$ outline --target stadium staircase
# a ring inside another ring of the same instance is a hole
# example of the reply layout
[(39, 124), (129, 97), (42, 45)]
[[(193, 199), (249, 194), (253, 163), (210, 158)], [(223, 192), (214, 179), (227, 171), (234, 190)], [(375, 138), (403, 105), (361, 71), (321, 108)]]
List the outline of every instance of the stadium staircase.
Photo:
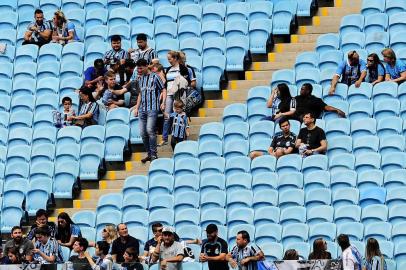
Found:
[[(245, 102), (249, 89), (256, 86), (269, 85), (274, 71), (293, 67), (297, 55), (305, 51), (312, 51), (315, 47), (317, 37), (321, 34), (338, 32), (341, 18), (346, 15), (360, 12), (362, 0), (335, 0), (334, 4), (322, 1), (315, 15), (311, 18), (299, 18), (299, 25), (297, 33), (289, 36), (290, 42), (283, 42), (283, 38), (275, 37), (275, 43), (272, 51), (265, 55), (253, 55), (253, 62), (245, 74), (228, 74), (229, 80), (227, 86), (221, 92), (215, 93), (208, 92), (203, 106), (199, 110), (197, 116), (191, 118), (191, 133), (190, 140), (197, 140), (200, 128), (205, 123), (221, 121), (224, 107), (232, 103)], [(99, 197), (105, 194), (121, 192), (125, 179), (132, 175), (147, 175), (149, 164), (142, 164), (140, 160), (147, 154), (136, 150), (125, 164), (108, 164), (105, 176), (98, 182), (82, 182), (82, 189), (79, 196), (73, 200), (58, 200), (55, 210), (51, 217), (52, 221), (61, 212), (66, 212), (71, 215), (80, 210), (96, 210)], [(172, 157), (171, 146), (159, 147), (159, 157)], [(160, 135), (158, 141), (162, 140)]]

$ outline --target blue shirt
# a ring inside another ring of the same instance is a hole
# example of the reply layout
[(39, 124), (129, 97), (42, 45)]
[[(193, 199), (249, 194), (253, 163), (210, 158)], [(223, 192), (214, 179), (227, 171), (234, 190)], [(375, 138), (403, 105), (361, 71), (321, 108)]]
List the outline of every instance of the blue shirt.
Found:
[(385, 76), (385, 69), (382, 64), (378, 64), (377, 69), (371, 69), (367, 68), (367, 74), (365, 78), (365, 82), (372, 83), (377, 80), (379, 76)]
[[(84, 73), (85, 81), (91, 81), (95, 79), (99, 76), (96, 72), (95, 68), (92, 66), (86, 69)], [(104, 75), (107, 70), (105, 67), (103, 70), (103, 73)]]
[(391, 79), (396, 79), (400, 77), (402, 73), (406, 71), (406, 66), (404, 62), (400, 60), (396, 60), (394, 68), (387, 63), (385, 63), (386, 74), (389, 74)]
[(139, 111), (160, 111), (160, 96), (161, 92), (164, 88), (164, 84), (159, 76), (155, 73), (151, 73), (137, 77), (138, 82), (140, 87), (141, 101)]
[[(62, 253), (62, 252), (61, 248), (56, 239), (52, 238), (49, 238), (46, 244), (42, 244), (41, 242), (37, 240), (34, 245), (36, 249), (38, 249), (46, 255), (51, 257), (51, 255), (55, 256), (55, 263), (59, 263), (63, 262)], [(37, 253), (35, 254), (34, 255), (34, 260), (42, 264), (48, 264), (51, 262), (48, 262), (41, 256)]]
[(175, 112), (171, 114), (170, 117), (172, 120), (172, 136), (176, 138), (185, 139), (186, 137), (186, 130), (189, 126), (188, 125), (188, 120), (187, 115), (183, 112), (179, 114)]
[(73, 41), (78, 41), (79, 39), (76, 32), (74, 23), (68, 21), (61, 26), (63, 27), (57, 27), (51, 22), (53, 30), (57, 32), (59, 36), (66, 37), (70, 36), (69, 35), (69, 32), (72, 32), (73, 30)]
[[(351, 83), (349, 85), (353, 84), (360, 78), (360, 74), (364, 71), (366, 71), (366, 63), (365, 61), (360, 59), (359, 61), (359, 65), (355, 66), (350, 66), (348, 62), (349, 61), (344, 61), (337, 67), (336, 74), (340, 76), (341, 78), (341, 82), (346, 84)], [(358, 68), (360, 72), (358, 74)]]

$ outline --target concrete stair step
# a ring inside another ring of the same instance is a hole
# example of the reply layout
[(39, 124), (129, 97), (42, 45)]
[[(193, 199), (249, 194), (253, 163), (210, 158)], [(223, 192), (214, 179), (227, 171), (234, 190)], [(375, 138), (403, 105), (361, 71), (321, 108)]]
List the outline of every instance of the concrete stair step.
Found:
[(200, 108), (199, 111), (199, 115), (203, 116), (201, 117), (210, 116), (222, 115), (223, 113), (224, 108)]
[(207, 117), (192, 117), (191, 120), (191, 124), (196, 125), (202, 125), (206, 123), (212, 122), (216, 122), (221, 120), (222, 119), (222, 115), (217, 115), (219, 116)]
[(245, 74), (245, 78), (248, 80), (269, 80), (269, 82), (272, 78), (272, 75), (275, 70), (271, 71), (269, 70), (265, 70), (267, 71), (247, 71)]
[(338, 33), (338, 32), (340, 25), (335, 25), (325, 26), (321, 25), (319, 26), (299, 26), (298, 33), (299, 34), (303, 35), (310, 34), (317, 34), (334, 33)]
[(82, 190), (80, 196), (76, 199), (86, 201), (91, 200), (89, 201), (95, 200), (97, 201), (100, 197), (106, 194), (115, 193), (121, 193), (121, 189), (85, 189), (87, 190)]
[(255, 86), (265, 85), (269, 84), (270, 80), (270, 79), (268, 80), (233, 80), (229, 81), (228, 85), (226, 89), (228, 90), (245, 89), (249, 89)]
[(203, 105), (204, 108), (223, 108), (235, 102), (234, 100), (205, 100), (204, 104)]
[(311, 43), (279, 43), (275, 44), (274, 51), (274, 52), (279, 53), (292, 52), (294, 53), (306, 51), (310, 51), (314, 50), (315, 46), (315, 43), (313, 42)]
[[(276, 70), (290, 68), (295, 62), (295, 57), (294, 59), (284, 60), (286, 61), (270, 62), (253, 62), (248, 71), (253, 71), (272, 70)], [(274, 53), (277, 54), (279, 53)]]

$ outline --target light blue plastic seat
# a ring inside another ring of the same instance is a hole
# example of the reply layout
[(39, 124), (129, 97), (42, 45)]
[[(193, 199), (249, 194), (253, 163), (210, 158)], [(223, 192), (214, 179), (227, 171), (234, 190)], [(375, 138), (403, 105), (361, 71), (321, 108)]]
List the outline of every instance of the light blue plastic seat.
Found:
[(201, 5), (192, 3), (179, 6), (179, 2), (178, 5), (179, 7), (178, 20), (180, 24), (187, 22), (198, 21), (200, 22), (202, 17), (202, 11), (203, 7)]
[(130, 114), (130, 110), (126, 108), (116, 108), (113, 110), (108, 111), (106, 119), (106, 128), (110, 128), (109, 127), (121, 124), (128, 125), (129, 123)]
[(104, 25), (107, 24), (108, 12), (106, 9), (102, 8), (95, 8), (93, 9), (87, 9), (86, 17), (85, 21), (85, 25), (86, 29), (89, 29), (94, 26)]
[(382, 171), (385, 173), (389, 172), (393, 170), (401, 169), (406, 168), (406, 164), (405, 157), (406, 159), (406, 154), (402, 152), (394, 151), (395, 152), (390, 152), (383, 155), (381, 166)]
[[(0, 56), (0, 61), (1, 63), (5, 62), (8, 63), (13, 62), (13, 60), (15, 57), (15, 51), (16, 51), (14, 46), (6, 43), (7, 45), (6, 51), (2, 54)], [(3, 40), (1, 40), (1, 34), (0, 36), (0, 42), (3, 42)]]
[(396, 170), (392, 170), (385, 173), (384, 178), (384, 187), (388, 189), (387, 190), (394, 188), (401, 187), (405, 185), (406, 185), (406, 176), (405, 172), (406, 172), (404, 169), (394, 169)]
[(201, 32), (201, 36), (203, 40), (205, 40), (209, 38), (219, 37), (223, 37), (224, 35), (224, 31), (225, 25), (223, 21), (217, 20), (211, 20), (202, 23)]
[(321, 206), (316, 206), (311, 208), (307, 208), (307, 216), (306, 214), (307, 221), (306, 221), (309, 226), (310, 226), (325, 222), (333, 222), (334, 213), (334, 209), (332, 206), (326, 205), (319, 205)]
[(233, 157), (229, 159), (226, 160), (226, 164), (225, 171), (226, 176), (228, 177), (235, 173), (242, 172), (250, 172), (250, 163), (251, 163), (249, 158), (245, 156), (239, 156), (237, 157)]
[(296, 58), (295, 67), (295, 71), (297, 72), (302, 69), (314, 68), (318, 66), (319, 56), (316, 52), (301, 52)]
[(122, 39), (122, 47), (127, 50), (129, 45), (130, 39), (131, 30), (129, 25), (125, 24), (120, 24), (115, 26), (109, 27), (108, 36), (106, 37), (110, 40), (113, 35), (119, 35)]
[(155, 9), (154, 19), (154, 23), (157, 25), (164, 24), (172, 22), (176, 22), (178, 17), (178, 6), (170, 5), (164, 5), (166, 6), (161, 6)]
[[(267, 227), (272, 223), (273, 223), (277, 225), (279, 222), (280, 213), (280, 209), (278, 207), (274, 206), (265, 206), (259, 208), (255, 210), (254, 221), (254, 225), (257, 227), (261, 225), (266, 225), (263, 227)], [(262, 230), (258, 230), (259, 233)], [(264, 234), (265, 235), (269, 233)]]
[(363, 1), (362, 4), (361, 10), (361, 14), (365, 16), (373, 14), (375, 15), (381, 13), (383, 13), (385, 9), (385, 2), (384, 2), (377, 0), (374, 0), (370, 1)]
[(200, 164), (200, 160), (197, 158), (189, 158), (187, 163), (186, 163), (181, 160), (176, 160), (175, 163), (174, 174), (176, 177), (187, 174), (198, 174), (199, 172)]
[(57, 145), (55, 158), (57, 162), (76, 161), (80, 160), (79, 159), (80, 149), (80, 145), (73, 143), (58, 144)]
[(106, 128), (105, 147), (105, 157), (106, 161), (123, 161), (124, 159), (123, 153), (128, 146), (129, 134), (129, 125), (119, 124), (114, 126)]
[(389, 18), (389, 27), (388, 27), (390, 35), (392, 36), (396, 36), (396, 33), (404, 32), (406, 30), (406, 26), (405, 22), (401, 19), (406, 13), (405, 11), (393, 14), (392, 15), (388, 14)]
[(208, 192), (210, 192), (214, 190), (219, 190), (217, 191), (224, 190), (225, 188), (225, 182), (226, 182), (224, 174), (217, 173), (214, 173), (204, 176), (201, 177), (200, 187), (200, 191), (202, 195), (202, 196)]
[[(388, 266), (389, 264), (386, 260), (388, 259), (392, 259), (393, 257), (394, 249), (394, 245), (392, 242), (388, 241), (381, 241), (383, 240), (379, 241), (380, 249), (383, 255)], [(387, 269), (395, 269), (393, 268), (387, 267), (389, 268)]]
[(232, 244), (230, 243), (235, 243), (236, 237), (238, 232), (242, 230), (243, 230), (247, 231), (250, 236), (253, 237), (255, 236), (255, 227), (251, 224), (241, 224), (239, 225), (233, 226), (232, 228), (228, 230), (228, 242), (230, 246)]
[(265, 255), (266, 260), (281, 260), (283, 257), (283, 245), (280, 243), (272, 243), (268, 242), (266, 243), (261, 245), (261, 249), (262, 249)]
[(252, 207), (253, 197), (252, 191), (248, 190), (234, 190), (236, 191), (227, 192), (227, 198), (226, 202), (227, 210), (229, 211), (234, 209), (238, 209), (241, 207)]
[(178, 33), (177, 28), (177, 23), (175, 22), (166, 22), (168, 23), (163, 23), (157, 27), (155, 28), (154, 37), (156, 44), (160, 44), (159, 43), (164, 41), (167, 39), (174, 38), (176, 39)]
[[(200, 212), (198, 209), (194, 208), (185, 208), (181, 209), (176, 209), (175, 212), (175, 225), (177, 229), (181, 227), (188, 226), (196, 226), (200, 224)], [(200, 237), (201, 232), (200, 233), (200, 229), (198, 234)], [(183, 234), (182, 237), (183, 239)]]
[(11, 112), (8, 125), (9, 129), (10, 130), (20, 127), (27, 127), (31, 128), (33, 123), (33, 113), (28, 111), (22, 111), (18, 112), (12, 113)]
[(225, 55), (226, 51), (226, 39), (222, 37), (210, 37), (212, 38), (205, 39), (204, 42), (202, 53), (205, 57), (221, 55)]
[(358, 205), (359, 199), (359, 190), (355, 188), (351, 187), (344, 187), (333, 191), (332, 199), (332, 203), (335, 208), (340, 206), (349, 205)]
[(365, 135), (365, 136), (354, 138), (353, 143), (352, 149), (354, 154), (358, 156), (361, 154), (374, 152), (374, 153), (378, 152), (379, 146), (379, 138), (376, 136), (369, 135)]
[(221, 157), (212, 157), (202, 160), (201, 159), (200, 170), (200, 174), (202, 177), (207, 175), (219, 173), (223, 174), (225, 169), (225, 159)]
[(174, 151), (174, 160), (180, 160), (186, 158), (192, 158), (197, 157), (198, 153), (198, 143), (195, 141), (184, 141), (177, 144)]
[(305, 83), (311, 83), (318, 84), (320, 81), (320, 73), (318, 68), (304, 68), (306, 69), (302, 69), (296, 70), (296, 84), (299, 87)]
[(21, 63), (32, 62), (36, 62), (38, 54), (39, 49), (38, 46), (32, 44), (28, 44), (17, 48), (15, 58), (15, 63), (19, 64)]
[(367, 118), (361, 118), (363, 119), (359, 119), (352, 121), (351, 126), (351, 135), (354, 139), (362, 136), (369, 135), (376, 135), (377, 123), (375, 119)]
[(108, 23), (109, 27), (113, 27), (122, 24), (129, 24), (131, 20), (132, 16), (132, 13), (130, 9), (125, 7), (120, 7), (110, 10), (109, 14)]
[(323, 240), (330, 241), (334, 241), (334, 240), (336, 236), (336, 224), (329, 222), (323, 222), (310, 226), (309, 227), (309, 242), (312, 242), (318, 238), (323, 238)]
[(54, 194), (55, 198), (72, 199), (72, 192), (73, 186), (77, 183), (78, 179), (77, 178), (79, 174), (79, 167), (77, 161), (68, 161), (66, 162), (57, 162), (55, 166), (54, 185)]
[(253, 206), (254, 210), (261, 209), (259, 208), (270, 206), (274, 206), (278, 205), (278, 192), (273, 188), (266, 187), (258, 191), (254, 191)]
[(376, 13), (369, 15), (365, 16), (365, 20), (364, 31), (367, 34), (373, 33), (375, 32), (386, 31), (388, 26), (388, 15), (385, 13)]
[(160, 61), (165, 68), (170, 66), (170, 65), (167, 59), (167, 53), (171, 50), (178, 50), (179, 48), (179, 43), (178, 39), (172, 38), (165, 38), (164, 42), (160, 43), (157, 40), (156, 52)]
[(384, 81), (386, 82), (381, 82), (373, 86), (372, 98), (375, 104), (376, 103), (383, 100), (397, 98), (397, 90), (398, 86), (396, 83), (388, 81)]
[(298, 2), (295, 0), (290, 0), (288, 1), (279, 1), (274, 4), (273, 17), (273, 34), (278, 35), (286, 35), (290, 34), (291, 25), (295, 23), (294, 19), (296, 15), (298, 6)]
[(236, 122), (226, 126), (224, 132), (224, 145), (226, 145), (235, 141), (236, 140), (247, 140), (248, 136), (249, 128), (249, 124), (247, 123), (242, 123)]
[[(32, 147), (31, 156), (31, 164), (32, 168), (36, 163), (48, 162), (50, 162), (54, 161), (55, 157), (55, 145), (48, 143), (41, 143), (43, 144), (38, 144)], [(52, 171), (51, 178), (53, 175), (53, 167), (55, 166), (51, 165), (48, 169), (49, 171), (52, 167)], [(43, 165), (42, 168), (46, 168)]]
[(340, 29), (340, 35), (344, 35), (351, 32), (362, 32), (364, 25), (364, 17), (363, 15), (355, 14), (345, 15), (341, 20)]
[(385, 48), (389, 46), (389, 34), (386, 32), (376, 32), (372, 33), (366, 34), (365, 43), (365, 48), (368, 52), (369, 53), (377, 53), (377, 54), (381, 52), (383, 48)]
[[(192, 225), (186, 225), (180, 226), (176, 225), (176, 230), (179, 235), (182, 235), (182, 240), (186, 241), (189, 240), (197, 239), (197, 238), (201, 237), (201, 230), (200, 226)], [(201, 264), (197, 262), (187, 262), (184, 266), (189, 268), (187, 269), (193, 269), (200, 270), (201, 268)]]
[(244, 121), (247, 119), (247, 106), (244, 104), (240, 103), (236, 103), (227, 106), (224, 108), (223, 117), (223, 121), (224, 125), (227, 125), (231, 123), (237, 122)]
[(304, 191), (300, 189), (287, 189), (289, 190), (285, 190), (279, 194), (279, 208), (283, 209), (287, 207), (296, 206), (304, 206)]
[(44, 78), (51, 77), (58, 78), (59, 74), (59, 71), (60, 67), (59, 62), (46, 62), (44, 63), (40, 63), (38, 66), (37, 73), (37, 77), (39, 80)]
[(327, 170), (328, 164), (328, 160), (326, 156), (322, 155), (313, 155), (315, 156), (311, 156), (303, 160), (302, 169), (302, 173), (305, 175), (311, 172), (319, 170)]
[(1, 216), (1, 232), (4, 233), (11, 233), (11, 231), (12, 227), (16, 226), (20, 226), (22, 217), (24, 213), (21, 207), (5, 207), (2, 209)]
[(346, 136), (342, 135), (343, 136), (337, 136), (332, 139), (332, 140), (327, 137), (329, 141), (327, 150), (327, 154), (329, 158), (331, 158), (335, 156), (340, 154), (351, 153), (353, 148), (353, 141), (350, 136)]
[(325, 131), (327, 139), (332, 142), (332, 140), (331, 139), (343, 136), (349, 135), (350, 133), (350, 128), (351, 122), (347, 119), (341, 118), (337, 118), (331, 120), (327, 122)]
[(209, 209), (205, 210), (202, 209), (201, 214), (201, 220), (200, 218), (201, 223), (201, 227), (206, 227), (208, 224), (213, 223), (217, 225), (222, 225), (226, 224), (226, 212), (224, 208), (218, 207), (214, 207)]
[(272, 89), (276, 87), (279, 83), (294, 84), (295, 82), (295, 74), (294, 70), (288, 69), (281, 69), (272, 73), (272, 77), (271, 86)]
[(62, 65), (65, 63), (81, 60), (83, 60), (84, 52), (84, 43), (80, 42), (71, 42), (73, 43), (69, 43), (64, 46), (62, 52)]
[(305, 204), (306, 208), (310, 209), (317, 206), (326, 205), (330, 205), (331, 203), (331, 193), (330, 189), (322, 188), (317, 188), (306, 192), (305, 197)]
[(389, 240), (391, 237), (391, 229), (392, 227), (390, 223), (384, 222), (373, 222), (375, 223), (365, 225), (364, 239), (367, 239), (372, 237), (378, 240)]
[(240, 190), (246, 190), (251, 189), (252, 178), (251, 174), (245, 173), (236, 173), (226, 178), (226, 190), (228, 193), (233, 191)]
[(248, 20), (250, 5), (244, 2), (237, 2), (227, 6), (226, 17), (226, 21), (229, 22), (233, 21), (235, 22), (240, 21), (244, 21)]
[(97, 213), (96, 220), (96, 234), (98, 239), (99, 237), (99, 236), (106, 225), (114, 224), (118, 224), (120, 223), (122, 219), (122, 215), (121, 211), (115, 210), (108, 210), (105, 212)]
[(174, 205), (174, 199), (173, 195), (167, 194), (156, 194), (156, 195), (152, 197), (150, 195), (149, 199), (149, 203), (148, 206), (150, 213), (163, 208), (173, 209)]
[(202, 125), (200, 129), (199, 136), (199, 144), (209, 141), (217, 140), (221, 140), (223, 139), (224, 131), (224, 125), (221, 123), (215, 122), (211, 122), (213, 123), (207, 123)]
[[(22, 127), (20, 128), (16, 128), (8, 132), (8, 146), (9, 148), (13, 146), (22, 145), (31, 145), (32, 141), (32, 137), (33, 131), (32, 129), (26, 127)], [(7, 142), (7, 137), (6, 140)]]
[(303, 174), (299, 172), (291, 171), (292, 172), (279, 174), (278, 181), (278, 191), (281, 192), (285, 190), (297, 188), (298, 189), (302, 189), (303, 187)]
[[(175, 198), (175, 211), (184, 210), (182, 209), (191, 208), (196, 208), (196, 210), (199, 206), (200, 198), (200, 194), (196, 190), (196, 189), (192, 191), (189, 189), (190, 190), (184, 189), (178, 189), (180, 188), (176, 189)], [(198, 179), (193, 181), (197, 182), (197, 185), (199, 184)]]
[(27, 145), (15, 145), (17, 146), (9, 147), (7, 154), (7, 164), (9, 165), (20, 162), (29, 162), (30, 160), (31, 147)]
[(179, 41), (182, 41), (188, 38), (191, 38), (196, 37), (194, 38), (200, 37), (201, 27), (201, 23), (196, 21), (190, 21), (192, 22), (183, 23), (179, 25), (178, 30), (178, 37)]
[(355, 120), (368, 118), (372, 117), (373, 113), (373, 105), (372, 101), (368, 100), (359, 100), (350, 104), (349, 109), (349, 117), (352, 123)]
[(324, 34), (319, 36), (316, 43), (316, 50), (319, 54), (320, 53), (330, 50), (335, 50), (339, 49), (339, 37), (337, 34), (329, 33), (328, 34)]
[(358, 174), (358, 178), (357, 185), (360, 190), (362, 190), (374, 187), (379, 187), (383, 185), (383, 172), (380, 170), (376, 169), (372, 169), (370, 170), (364, 171)]
[(386, 189), (381, 187), (372, 187), (360, 190), (360, 198), (359, 202), (361, 207), (363, 208), (370, 205), (382, 204), (385, 202), (386, 194)]
[(325, 170), (317, 170), (308, 173), (304, 175), (304, 187), (306, 192), (314, 189), (323, 188), (329, 188), (330, 186), (330, 175), (329, 171)]
[(253, 139), (262, 139), (271, 138), (274, 134), (274, 123), (271, 121), (259, 121), (254, 123), (253, 123), (250, 128), (249, 134), (250, 140)]
[(259, 174), (261, 173), (270, 172), (274, 172), (275, 170), (276, 162), (276, 158), (272, 156), (266, 155), (265, 156), (261, 156), (254, 159), (251, 163), (251, 172), (254, 177)]
[(291, 243), (298, 242), (302, 242), (306, 241), (307, 238), (308, 240), (308, 233), (309, 229), (307, 224), (295, 223), (291, 224), (287, 224), (286, 226), (283, 226), (282, 236), (281, 240), (284, 246)]
[(172, 194), (173, 190), (174, 183), (174, 179), (172, 175), (168, 175), (167, 174), (163, 175), (158, 175), (150, 176), (149, 179), (149, 183), (148, 192), (152, 198), (152, 196), (154, 196), (162, 194), (163, 195), (168, 194)]
[(405, 141), (403, 136), (401, 135), (390, 135), (380, 139), (380, 143), (379, 152), (383, 155), (396, 152), (403, 152), (405, 149)]
[(245, 66), (245, 60), (249, 50), (249, 38), (246, 36), (241, 35), (237, 34), (239, 35), (233, 35), (227, 38), (227, 46), (226, 53), (228, 57), (227, 56), (226, 70), (229, 71), (243, 71)]
[(27, 179), (14, 179), (11, 181), (6, 181), (4, 185), (3, 196), (3, 211), (5, 207), (18, 207), (22, 208), (23, 204), (23, 202), (25, 199), (26, 193), (28, 190), (28, 184), (29, 184)]
[(396, 117), (399, 115), (400, 109), (400, 102), (397, 100), (389, 99), (385, 99), (379, 101), (375, 103), (374, 110), (374, 116), (378, 121), (381, 120), (391, 117)]
[(406, 201), (402, 195), (402, 191), (403, 193), (406, 189), (405, 187), (396, 187), (398, 188), (390, 189), (387, 192), (386, 201), (386, 205), (390, 208), (396, 205), (404, 204)]
[(82, 129), (80, 127), (76, 126), (70, 126), (59, 130), (57, 136), (57, 141), (58, 145), (61, 144), (61, 145), (67, 143), (74, 143), (78, 144), (80, 141)]
[(54, 127), (45, 127), (47, 128), (42, 128), (34, 129), (34, 131), (32, 137), (32, 145), (34, 146), (43, 143), (50, 143), (54, 144), (56, 141), (56, 137), (57, 129)]
[(279, 224), (283, 226), (286, 226), (287, 224), (298, 223), (305, 223), (306, 221), (306, 208), (301, 206), (292, 206), (281, 210)]
[(404, 215), (403, 214), (404, 206), (403, 204), (399, 204), (399, 205), (392, 206), (389, 210), (388, 217), (388, 221), (393, 225), (401, 223), (406, 221), (406, 219)]
[(402, 133), (402, 119), (398, 117), (385, 117), (385, 118), (378, 121), (377, 130), (377, 134), (380, 138), (384, 138), (393, 135), (397, 135)]
[(149, 214), (147, 210), (143, 209), (132, 209), (132, 210), (124, 212), (123, 211), (122, 221), (127, 225), (128, 229), (133, 228), (137, 226), (148, 226), (148, 218)]
[[(249, 37), (250, 51), (253, 53), (266, 53), (272, 41), (269, 38), (272, 31), (272, 20), (267, 18), (263, 19), (259, 17), (258, 19), (250, 20), (249, 27)], [(267, 4), (271, 4), (271, 2), (263, 2)], [(253, 14), (258, 14), (256, 13), (250, 13)]]
[(392, 232), (392, 240), (395, 245), (395, 251), (394, 255), (396, 260), (399, 252), (399, 247), (400, 245), (404, 245), (404, 242), (406, 235), (405, 227), (404, 227), (406, 223), (404, 222), (401, 223), (393, 225)]
[(32, 112), (34, 111), (35, 97), (31, 95), (25, 96), (21, 95), (13, 95), (13, 97), (11, 101), (11, 107), (10, 109), (11, 113), (15, 112), (24, 111), (28, 111)]
[(81, 150), (80, 157), (80, 179), (85, 180), (96, 180), (100, 178), (99, 169), (103, 165), (104, 153), (104, 143), (99, 143), (93, 142), (95, 143), (90, 143), (83, 145)]
[(156, 174), (173, 174), (174, 164), (172, 159), (168, 158), (160, 158), (156, 160), (152, 161), (149, 169), (149, 173), (148, 173), (150, 177), (155, 175)]
[(29, 97), (26, 96), (30, 96), (32, 97), (35, 91), (36, 86), (36, 82), (35, 79), (31, 78), (25, 78), (19, 77), (19, 78), (15, 80), (13, 84), (12, 93), (11, 93), (13, 97), (20, 96), (24, 96), (28, 99)]
[(81, 210), (77, 212), (76, 212), (72, 215), (72, 219), (76, 225), (80, 226), (81, 228), (86, 227), (94, 227), (95, 225), (96, 219), (96, 215), (94, 211), (85, 210)]
[(204, 160), (208, 158), (217, 157), (221, 157), (223, 152), (222, 142), (220, 141), (214, 140), (210, 140), (212, 141), (207, 141), (199, 144), (199, 146), (198, 155), (199, 159)]
[(211, 3), (206, 5), (202, 5), (203, 7), (202, 17), (202, 21), (205, 22), (213, 20), (223, 20), (225, 19), (226, 11), (226, 6), (224, 3), (220, 3), (216, 2), (217, 3)]
[(107, 40), (107, 36), (108, 30), (107, 26), (103, 25), (96, 25), (87, 29), (85, 36), (85, 42), (87, 47), (91, 44), (100, 42), (104, 42)]
[(278, 173), (278, 174), (285, 173), (294, 172), (298, 172), (301, 170), (302, 164), (302, 158), (297, 154), (288, 154), (290, 155), (285, 155), (279, 158), (277, 164), (276, 169)]
[(345, 223), (339, 224), (337, 226), (337, 236), (341, 234), (347, 234), (351, 242), (354, 241), (362, 241), (363, 239), (364, 231), (364, 227), (362, 223), (354, 222), (349, 222)]
[(364, 225), (374, 224), (376, 222), (384, 222), (388, 221), (388, 207), (384, 205), (374, 204), (375, 205), (370, 205), (365, 207), (362, 209), (362, 213), (361, 220)]
[(188, 57), (195, 56), (201, 56), (203, 49), (203, 41), (201, 38), (197, 37), (188, 37), (190, 38), (186, 38), (180, 41), (180, 50), (182, 50)]
[(253, 209), (243, 207), (243, 208), (236, 209), (229, 211), (227, 211), (227, 225), (230, 230), (233, 226), (234, 226), (242, 224), (253, 224), (254, 217), (254, 213)]
[(52, 179), (37, 179), (35, 180), (31, 180), (29, 185), (29, 189), (26, 195), (26, 210), (29, 216), (35, 216), (37, 211), (40, 209), (46, 209), (50, 198), (50, 194), (52, 191)]
[(280, 242), (282, 233), (282, 226), (278, 224), (264, 224), (256, 227), (255, 236), (255, 241), (256, 245), (260, 246), (264, 245), (268, 243), (275, 243)]
[(124, 194), (121, 211), (125, 214), (132, 212), (133, 212), (133, 210), (143, 209), (147, 209), (148, 207), (148, 199), (146, 193), (142, 192), (138, 191), (133, 191), (132, 193)]
[(0, 94), (3, 96), (9, 96), (11, 94), (12, 88), (12, 83), (13, 83), (12, 79), (8, 78), (3, 78), (1, 79), (0, 80), (1, 85), (0, 88)]
[(124, 197), (128, 196), (133, 193), (146, 192), (148, 188), (148, 179), (146, 176), (140, 175), (135, 175), (127, 177), (124, 183), (123, 192)]
[[(15, 65), (14, 70), (14, 77), (15, 81), (19, 80), (34, 79), (36, 76), (37, 64), (34, 62), (25, 62), (23, 63), (19, 63)], [(8, 72), (12, 72), (13, 70), (12, 68), (8, 70)], [(4, 65), (6, 64), (5, 62)]]
[(203, 82), (203, 86), (202, 86), (205, 91), (216, 91), (220, 89), (220, 85), (225, 68), (226, 59), (225, 56), (212, 56), (203, 59), (203, 67), (202, 72)]

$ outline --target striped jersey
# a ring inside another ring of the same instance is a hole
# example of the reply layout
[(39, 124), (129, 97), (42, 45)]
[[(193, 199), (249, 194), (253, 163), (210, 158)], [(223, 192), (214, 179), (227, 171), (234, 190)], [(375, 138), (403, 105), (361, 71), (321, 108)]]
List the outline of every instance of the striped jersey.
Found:
[(104, 54), (103, 61), (106, 61), (107, 59), (112, 60), (112, 59), (119, 60), (128, 58), (128, 54), (126, 50), (122, 49), (116, 51), (112, 49), (110, 50), (109, 50)]
[(160, 96), (161, 92), (164, 88), (164, 84), (158, 74), (154, 73), (147, 73), (149, 74), (138, 76), (136, 79), (138, 82), (140, 88), (141, 100), (139, 111), (160, 111)]
[(170, 116), (172, 119), (172, 136), (176, 138), (186, 139), (186, 130), (189, 126), (188, 125), (188, 120), (187, 116), (185, 112), (183, 112), (179, 114), (175, 112), (170, 115)]
[(135, 64), (139, 59), (145, 59), (149, 65), (151, 63), (153, 59), (158, 58), (158, 57), (154, 49), (152, 48), (148, 48), (144, 50), (138, 49), (131, 53), (130, 57), (134, 60)]

